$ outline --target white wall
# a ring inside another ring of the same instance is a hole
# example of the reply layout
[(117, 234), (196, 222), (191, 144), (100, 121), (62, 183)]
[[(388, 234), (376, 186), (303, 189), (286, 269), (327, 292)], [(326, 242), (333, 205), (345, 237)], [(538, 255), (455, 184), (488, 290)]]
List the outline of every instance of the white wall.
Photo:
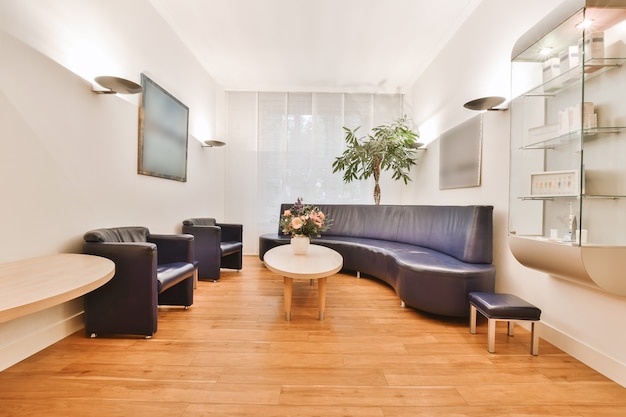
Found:
[[(509, 134), (509, 112), (487, 112), (485, 116), (483, 150), (482, 187), (439, 191), (438, 186), (438, 140), (429, 145), (426, 156), (413, 174), (414, 181), (403, 192), (402, 202), (407, 204), (436, 203), (469, 204), (494, 204), (494, 230), (495, 262), (497, 268), (496, 291), (514, 293), (542, 308), (541, 336), (558, 347), (626, 387), (626, 329), (622, 323), (626, 313), (626, 298), (613, 295), (554, 277), (524, 267), (515, 260), (508, 249), (507, 242)], [(495, 0), (483, 0), (470, 18), (440, 54), (436, 60), (419, 78), (409, 94), (414, 119), (422, 128), (422, 133), (435, 137), (477, 114), (462, 107), (463, 103), (476, 98), (494, 95), (509, 97), (510, 69), (510, 53), (516, 39), (561, 2), (554, 0), (530, 0), (522, 2)]]
[[(0, 188), (2, 203), (0, 207), (0, 262), (59, 252), (81, 252), (82, 234), (92, 228), (129, 225), (145, 225), (154, 233), (179, 232), (182, 219), (189, 217), (207, 216), (224, 217), (224, 148), (202, 148), (197, 140), (190, 138), (188, 149), (188, 177), (185, 183), (137, 174), (138, 96), (98, 95), (91, 92), (91, 84), (85, 79), (97, 75), (117, 75), (139, 82), (142, 71), (190, 107), (190, 133), (202, 139), (212, 138), (216, 128), (216, 98), (224, 94), (165, 24), (147, 0), (123, 2), (124, 13), (120, 13), (110, 2), (87, 0), (64, 0), (63, 4), (42, 0), (3, 0), (0, 4)], [(82, 302), (75, 301), (0, 325), (0, 370), (5, 368), (82, 327)]]

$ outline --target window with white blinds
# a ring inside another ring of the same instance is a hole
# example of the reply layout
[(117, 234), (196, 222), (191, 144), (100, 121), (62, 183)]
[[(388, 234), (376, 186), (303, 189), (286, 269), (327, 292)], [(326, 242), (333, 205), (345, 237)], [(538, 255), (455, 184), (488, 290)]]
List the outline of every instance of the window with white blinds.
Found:
[[(355, 203), (372, 204), (373, 181), (358, 181), (348, 184), (344, 183), (340, 172), (332, 174), (332, 161), (345, 150), (343, 126), (354, 128), (361, 125), (359, 137), (367, 135), (373, 126), (390, 122), (403, 115), (403, 96), (399, 94), (388, 95), (328, 93), (257, 93), (257, 195), (258, 233), (270, 233), (277, 230), (278, 206), (284, 202), (293, 202), (301, 196), (305, 203)], [(237, 118), (236, 108), (229, 107), (229, 119)], [(242, 93), (228, 93), (237, 94), (240, 100)]]

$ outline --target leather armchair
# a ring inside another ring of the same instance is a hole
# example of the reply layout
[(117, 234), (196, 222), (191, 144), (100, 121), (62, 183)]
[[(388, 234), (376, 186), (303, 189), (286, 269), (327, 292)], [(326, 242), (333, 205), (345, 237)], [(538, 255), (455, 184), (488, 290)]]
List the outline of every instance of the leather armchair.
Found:
[(193, 288), (196, 271), (193, 248), (193, 236), (185, 235), (163, 235), (151, 234), (146, 227), (121, 227), (88, 231), (84, 236), (83, 253), (102, 256), (112, 260), (115, 264), (115, 275), (111, 280), (101, 287), (87, 294), (84, 298), (86, 334), (93, 337), (97, 334), (128, 334), (143, 335), (149, 338), (157, 331), (157, 317), (158, 305), (175, 305), (187, 308), (193, 304)]
[(243, 226), (240, 224), (218, 223), (214, 218), (191, 218), (183, 221), (182, 232), (186, 234), (190, 234), (194, 236), (195, 253), (196, 259), (199, 263), (198, 270), (198, 275), (199, 279), (206, 279), (216, 281), (220, 279), (220, 269), (223, 268), (242, 270)]

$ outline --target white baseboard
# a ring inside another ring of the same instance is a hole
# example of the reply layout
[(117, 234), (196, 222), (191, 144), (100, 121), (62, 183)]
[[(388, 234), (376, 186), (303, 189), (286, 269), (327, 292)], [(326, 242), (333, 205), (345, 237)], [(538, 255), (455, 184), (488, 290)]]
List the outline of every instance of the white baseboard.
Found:
[(539, 336), (548, 342), (610, 379), (626, 388), (626, 364), (620, 362), (613, 358), (607, 356), (584, 343), (542, 322), (539, 326)]

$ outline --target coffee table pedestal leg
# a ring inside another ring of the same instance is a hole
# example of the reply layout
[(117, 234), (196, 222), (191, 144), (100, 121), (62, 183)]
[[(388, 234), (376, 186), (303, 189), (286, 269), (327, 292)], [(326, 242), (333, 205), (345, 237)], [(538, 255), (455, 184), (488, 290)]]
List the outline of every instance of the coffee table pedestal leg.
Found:
[(318, 279), (318, 288), (319, 310), (319, 320), (324, 320), (325, 306), (325, 300), (326, 288), (327, 278), (323, 277), (325, 278), (322, 278)]
[[(290, 321), (291, 319), (291, 307), (292, 303), (293, 283), (293, 278), (283, 277), (284, 285), (284, 298), (285, 320)], [(325, 312), (325, 302), (327, 278), (318, 278), (318, 290), (319, 312), (319, 320), (324, 320)]]
[(284, 277), (284, 300), (285, 316), (285, 320), (290, 321), (291, 319), (291, 305), (292, 297), (293, 279), (288, 277)]

